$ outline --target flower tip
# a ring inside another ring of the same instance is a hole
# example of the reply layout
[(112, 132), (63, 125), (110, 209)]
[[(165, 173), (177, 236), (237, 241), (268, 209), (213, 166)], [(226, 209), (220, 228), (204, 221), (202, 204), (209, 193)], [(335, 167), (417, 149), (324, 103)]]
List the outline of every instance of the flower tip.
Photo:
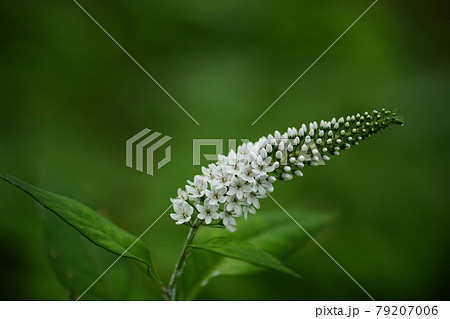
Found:
[(393, 118), (391, 123), (395, 125), (405, 126), (404, 125), (404, 120), (402, 116), (395, 115)]
[(300, 170), (295, 170), (294, 173), (295, 175), (300, 177), (304, 175), (303, 174)]

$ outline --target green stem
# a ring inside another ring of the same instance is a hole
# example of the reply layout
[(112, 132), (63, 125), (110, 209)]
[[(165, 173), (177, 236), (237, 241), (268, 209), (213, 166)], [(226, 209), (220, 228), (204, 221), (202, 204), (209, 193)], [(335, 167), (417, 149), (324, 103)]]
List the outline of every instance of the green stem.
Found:
[(197, 218), (194, 222), (192, 227), (189, 232), (182, 252), (179, 258), (171, 277), (166, 294), (166, 300), (176, 300), (177, 288), (177, 283), (179, 278), (183, 271), (184, 267), (186, 263), (186, 260), (190, 253), (190, 245), (193, 243), (195, 236), (202, 221)]

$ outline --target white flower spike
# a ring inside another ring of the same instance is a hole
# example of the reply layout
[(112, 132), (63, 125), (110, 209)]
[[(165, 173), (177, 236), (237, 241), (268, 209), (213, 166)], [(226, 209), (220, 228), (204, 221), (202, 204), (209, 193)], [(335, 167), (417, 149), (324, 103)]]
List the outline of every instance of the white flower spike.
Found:
[(217, 163), (202, 168), (202, 175), (196, 175), (193, 182), (188, 182), (184, 190), (179, 189), (177, 198), (171, 199), (175, 212), (169, 215), (179, 224), (189, 224), (196, 209), (196, 219), (202, 220), (206, 224), (212, 224), (216, 220), (230, 232), (236, 231), (237, 222), (236, 218), (243, 216), (246, 220), (249, 214), (255, 214), (260, 207), (259, 199), (264, 198), (274, 190), (273, 183), (277, 180), (289, 180), (296, 176), (303, 176), (302, 169), (306, 166), (313, 166), (324, 165), (325, 161), (336, 155), (342, 150), (346, 150), (358, 145), (358, 141), (366, 139), (384, 129), (393, 125), (403, 125), (403, 121), (394, 113), (384, 110), (377, 112), (359, 114), (326, 121), (314, 122), (308, 125), (302, 124), (300, 129), (289, 128), (287, 132), (282, 134), (278, 131), (261, 138), (255, 143), (246, 143), (238, 147), (237, 152), (232, 150), (227, 156), (219, 154)]

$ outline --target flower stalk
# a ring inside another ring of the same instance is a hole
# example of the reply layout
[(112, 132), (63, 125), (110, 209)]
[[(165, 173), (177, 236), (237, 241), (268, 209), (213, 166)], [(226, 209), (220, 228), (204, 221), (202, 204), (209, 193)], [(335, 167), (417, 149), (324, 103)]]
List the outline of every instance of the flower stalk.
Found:
[(193, 242), (196, 234), (202, 222), (198, 217), (193, 223), (188, 233), (184, 246), (171, 277), (168, 287), (165, 291), (165, 296), (166, 300), (170, 300), (172, 301), (176, 300), (177, 290), (177, 286), (179, 278), (183, 271), (184, 267), (186, 263), (186, 260), (190, 253), (190, 246)]

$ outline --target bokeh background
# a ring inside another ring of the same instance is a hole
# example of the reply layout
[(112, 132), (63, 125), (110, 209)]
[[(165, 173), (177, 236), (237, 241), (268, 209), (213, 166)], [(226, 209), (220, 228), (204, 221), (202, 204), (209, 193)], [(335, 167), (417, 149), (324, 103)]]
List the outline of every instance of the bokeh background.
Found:
[[(449, 118), (449, 13), (446, 1), (380, 1), (268, 112), (252, 127), (252, 122), (370, 5), (371, 1), (144, 1), (78, 1), (200, 122), (199, 127), (189, 118), (71, 1), (12, 1), (3, 3), (1, 12), (0, 59), (0, 170), (34, 184), (77, 199), (100, 211), (129, 232), (138, 235), (168, 206), (170, 196), (201, 168), (192, 165), (192, 138), (247, 138), (254, 140), (263, 135), (305, 122), (330, 118), (384, 107), (396, 110), (404, 116), (405, 126), (384, 132), (369, 141), (329, 162), (327, 166), (305, 170), (305, 177), (277, 185), (274, 195), (284, 207), (336, 211), (339, 217), (316, 238), (376, 299), (448, 299), (450, 258), (448, 158)], [(0, 186), (0, 300), (63, 300), (69, 298), (53, 273), (45, 254), (42, 230), (35, 203), (23, 193), (1, 181)], [(215, 278), (199, 296), (200, 300), (325, 300), (368, 299), (365, 295), (313, 242), (284, 262), (306, 279), (300, 282), (271, 271), (252, 276)], [(125, 140), (146, 127), (172, 137), (172, 161), (151, 177), (125, 166)], [(167, 280), (178, 255), (187, 229), (176, 225), (166, 216), (143, 239), (149, 246), (162, 277)], [(268, 200), (263, 200), (263, 210), (277, 208)]]

